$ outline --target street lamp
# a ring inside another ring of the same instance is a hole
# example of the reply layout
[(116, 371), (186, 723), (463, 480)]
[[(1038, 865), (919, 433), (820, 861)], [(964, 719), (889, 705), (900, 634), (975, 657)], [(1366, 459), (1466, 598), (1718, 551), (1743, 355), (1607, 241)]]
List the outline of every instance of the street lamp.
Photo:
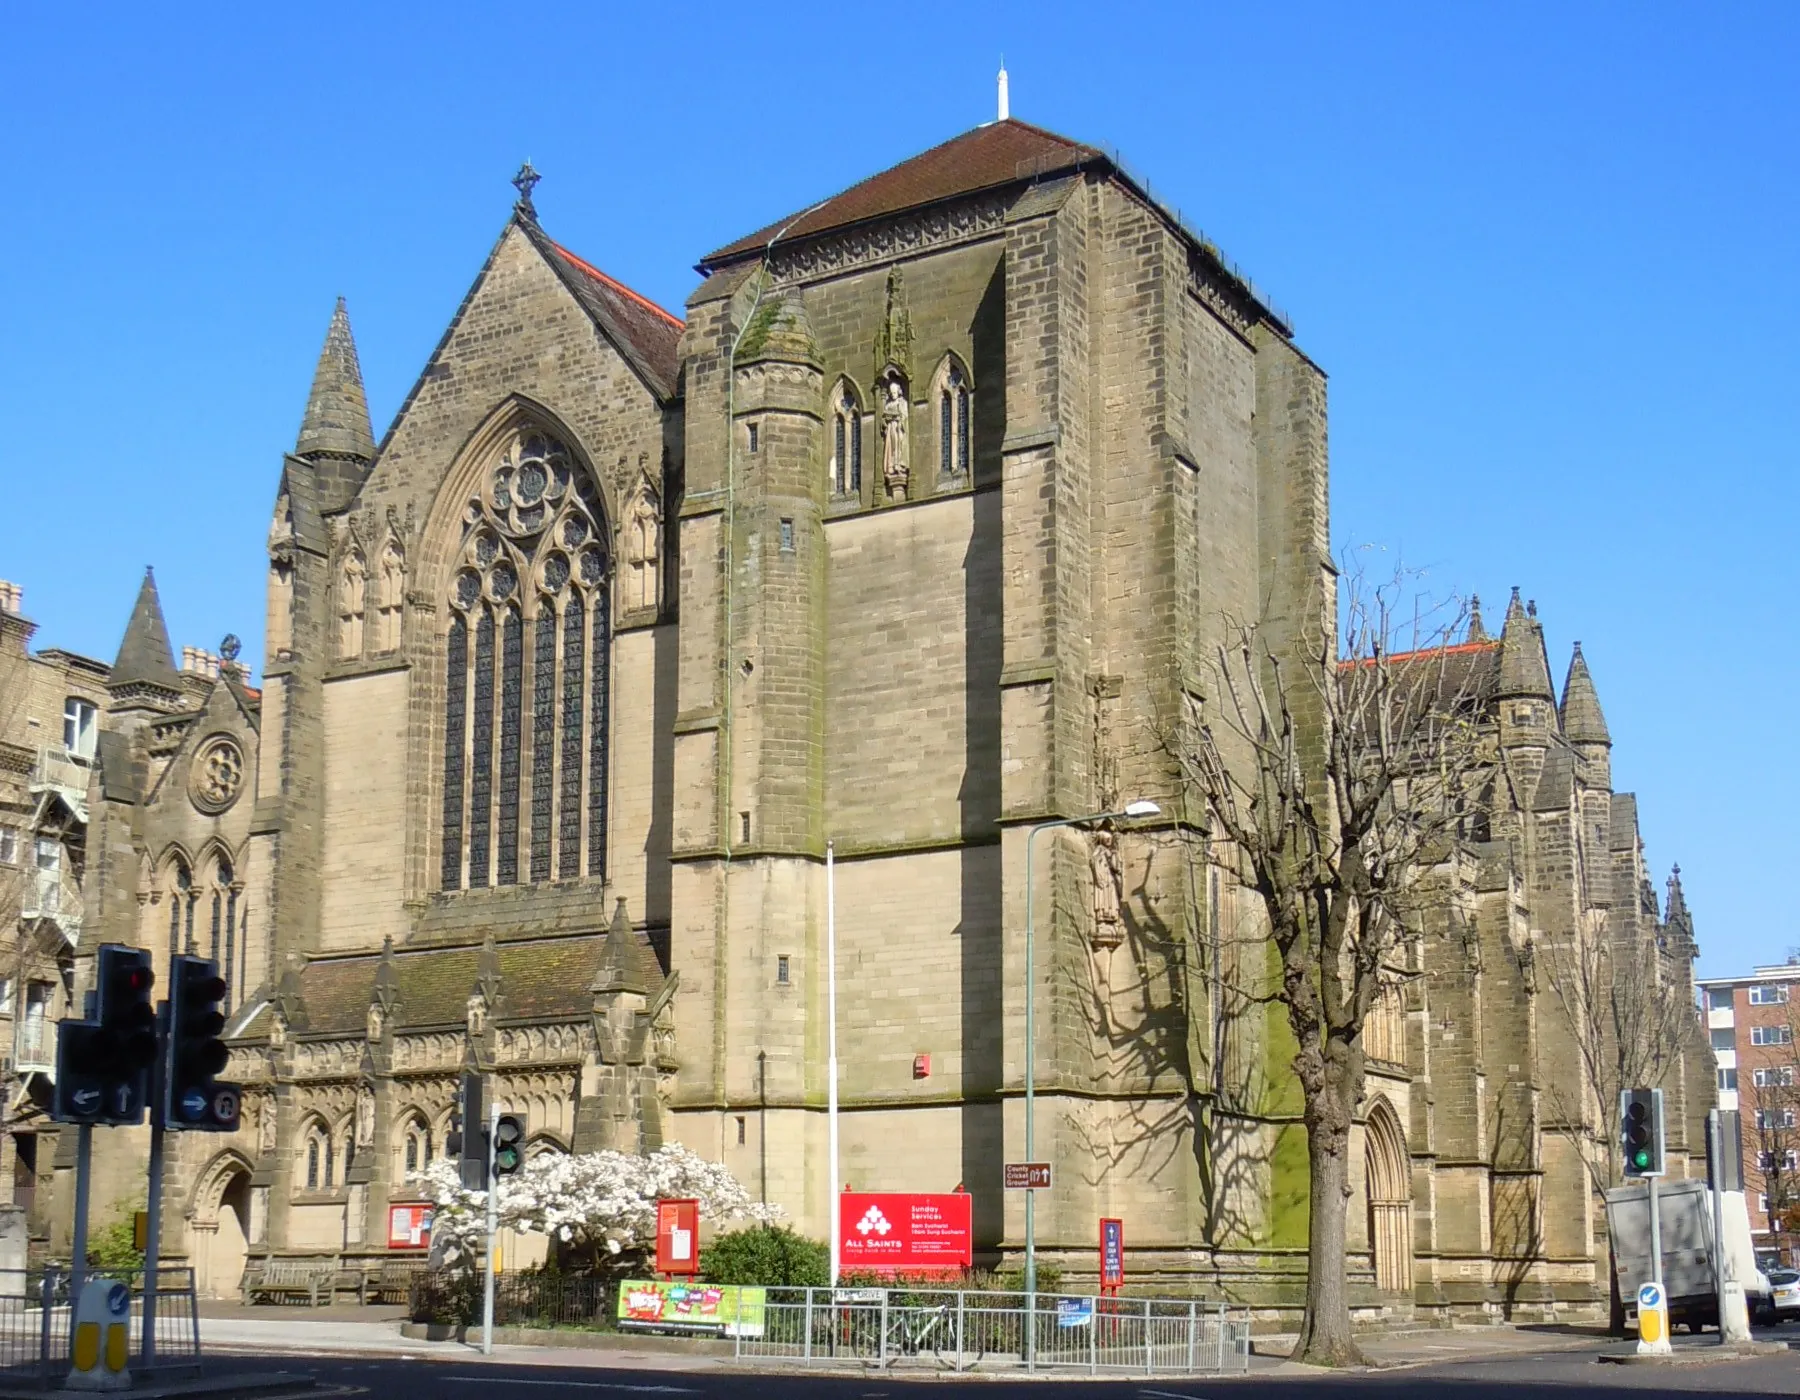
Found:
[[(1025, 1154), (1027, 1162), (1034, 1161), (1035, 1093), (1035, 1029), (1034, 842), (1039, 833), (1056, 828), (1092, 824), (1109, 820), (1149, 818), (1160, 815), (1161, 807), (1154, 801), (1139, 799), (1129, 803), (1121, 810), (1047, 821), (1031, 827), (1027, 833), (1026, 874), (1025, 978), (1027, 982), (1025, 1012)], [(1025, 1217), (1026, 1356), (1028, 1369), (1035, 1360), (1035, 1318), (1036, 1284), (1034, 1187), (1026, 1186)]]

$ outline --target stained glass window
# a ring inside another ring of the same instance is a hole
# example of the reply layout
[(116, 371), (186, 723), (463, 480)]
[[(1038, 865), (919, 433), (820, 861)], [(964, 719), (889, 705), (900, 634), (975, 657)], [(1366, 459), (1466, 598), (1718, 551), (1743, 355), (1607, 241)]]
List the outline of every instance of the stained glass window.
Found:
[(862, 470), (862, 435), (860, 403), (855, 390), (848, 380), (841, 380), (832, 395), (833, 441), (834, 451), (832, 460), (831, 489), (836, 495), (856, 495), (860, 493)]
[(442, 856), (442, 887), (447, 890), (461, 886), (463, 831), (465, 716), (468, 681), (467, 623), (459, 612), (451, 617), (446, 648), (447, 664), (446, 725), (444, 761), (444, 810)]
[(588, 799), (588, 875), (595, 877), (605, 876), (608, 767), (607, 761), (610, 637), (609, 603), (602, 589), (593, 604), (592, 693), (590, 727)]
[(472, 693), (468, 865), (468, 883), (471, 888), (485, 887), (489, 882), (489, 854), (491, 823), (494, 674), (494, 619), (491, 611), (484, 609), (477, 621)]
[[(530, 859), (530, 882), (537, 883), (551, 879), (551, 824), (554, 796), (554, 739), (557, 618), (552, 601), (543, 599), (534, 625), (535, 653), (533, 670)], [(561, 572), (565, 583), (568, 569), (564, 563)]]
[[(589, 655), (594, 685), (603, 685), (610, 660), (610, 563), (603, 544), (612, 536), (601, 522), (597, 493), (560, 443), (532, 431), (515, 438), (466, 509), (463, 541), (450, 588), (445, 727), (442, 888), (511, 884), (603, 874), (604, 848), (583, 862), (584, 814), (603, 834), (608, 720), (603, 694), (589, 707)], [(588, 638), (590, 608), (594, 621), (593, 644)]]
[(584, 615), (580, 605), (572, 605), (565, 610), (562, 676), (563, 705), (561, 727), (561, 781), (557, 873), (560, 878), (567, 879), (580, 875), (580, 841), (583, 734), (582, 729), (584, 690)]
[(968, 473), (971, 461), (971, 397), (967, 379), (960, 365), (948, 359), (939, 373), (940, 470), (942, 475), (948, 476)]
[(520, 760), (522, 705), (522, 668), (523, 646), (522, 621), (518, 608), (508, 608), (503, 626), (502, 647), (498, 838), (496, 858), (496, 884), (515, 884), (518, 879)]

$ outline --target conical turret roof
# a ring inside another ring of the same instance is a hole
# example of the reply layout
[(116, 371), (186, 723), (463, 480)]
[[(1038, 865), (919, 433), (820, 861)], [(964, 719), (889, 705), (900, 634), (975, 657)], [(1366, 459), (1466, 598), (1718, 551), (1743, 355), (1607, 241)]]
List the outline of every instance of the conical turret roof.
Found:
[(373, 458), (375, 448), (363, 379), (344, 299), (338, 298), (318, 362), (294, 455), (305, 457), (320, 455), (357, 458), (366, 461)]
[(147, 567), (122, 643), (108, 678), (109, 689), (135, 685), (151, 685), (174, 691), (179, 690), (181, 683), (176, 669), (152, 568)]
[(1499, 682), (1495, 693), (1500, 698), (1533, 697), (1554, 700), (1541, 626), (1520, 601), (1519, 590), (1514, 587), (1502, 631)]
[(1574, 645), (1573, 653), (1563, 690), (1561, 717), (1564, 734), (1571, 742), (1610, 744), (1610, 735), (1579, 640)]

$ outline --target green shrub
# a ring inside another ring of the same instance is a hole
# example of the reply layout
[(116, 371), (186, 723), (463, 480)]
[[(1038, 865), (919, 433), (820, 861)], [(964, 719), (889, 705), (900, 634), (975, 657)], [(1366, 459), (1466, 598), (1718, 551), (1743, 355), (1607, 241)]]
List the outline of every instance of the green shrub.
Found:
[(141, 1270), (144, 1266), (144, 1256), (135, 1244), (135, 1208), (127, 1206), (111, 1222), (97, 1230), (90, 1231), (88, 1242), (88, 1266), (106, 1276), (118, 1276)]
[(703, 1250), (700, 1264), (705, 1281), (718, 1284), (802, 1287), (821, 1287), (829, 1284), (829, 1248), (826, 1243), (801, 1237), (788, 1227), (756, 1226), (720, 1236)]

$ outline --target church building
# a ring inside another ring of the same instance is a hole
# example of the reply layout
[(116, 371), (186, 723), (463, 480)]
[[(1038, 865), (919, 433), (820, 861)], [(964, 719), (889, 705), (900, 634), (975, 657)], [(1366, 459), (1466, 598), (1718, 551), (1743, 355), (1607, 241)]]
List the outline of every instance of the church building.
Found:
[[(169, 1178), (169, 1249), (225, 1294), (255, 1256), (387, 1257), (393, 1208), (420, 1199), (408, 1176), (443, 1151), (459, 1076), (478, 1069), (541, 1153), (689, 1144), (816, 1237), (826, 1234), (826, 853), (835, 875), (843, 1182), (860, 1190), (969, 1190), (980, 1260), (1017, 1260), (1023, 1202), (1001, 1188), (1001, 1163), (1022, 1157), (1024, 1057), (1035, 1055), (1037, 1153), (1056, 1173), (1036, 1212), (1041, 1252), (1088, 1271), (1099, 1217), (1123, 1217), (1136, 1274), (1278, 1307), (1297, 1301), (1305, 1238), (1304, 1140), (1259, 1012), (1226, 1018), (1220, 929), (1257, 915), (1196, 858), (1162, 742), (1229, 619), (1254, 620), (1279, 647), (1329, 606), (1325, 378), (1263, 295), (1105, 152), (1011, 119), (981, 126), (704, 257), (682, 317), (656, 306), (553, 238), (538, 220), (528, 166), (513, 213), (384, 437), (374, 436), (345, 304), (333, 313), (295, 444), (273, 470), (260, 690), (230, 648), (201, 694), (177, 676), (154, 583), (147, 577), (109, 683), (88, 805), (85, 949), (112, 940), (216, 957), (231, 990), (231, 1077), (247, 1091), (237, 1135), (182, 1135)], [(1478, 950), (1432, 945), (1429, 985), (1395, 1007), (1371, 1080), (1367, 1208), (1356, 1236), (1359, 1306), (1495, 1308), (1521, 1268), (1546, 1309), (1605, 1296), (1592, 1230), (1504, 1234), (1500, 1220), (1581, 1208), (1584, 1184), (1543, 1185), (1554, 1127), (1532, 1109), (1543, 1077), (1518, 955), (1561, 886), (1480, 869)], [(1530, 698), (1553, 797), (1609, 787), (1597, 739), (1560, 720), (1546, 677)], [(1597, 833), (1616, 887), (1635, 900), (1643, 872), (1631, 807), (1588, 800), (1573, 835)], [(142, 1189), (142, 1134), (101, 1133), (95, 1220)], [(51, 1250), (67, 1250), (73, 1134), (62, 1134), (37, 1196)], [(1161, 817), (1046, 831), (1032, 828), (1148, 799)], [(1035, 1044), (1025, 1041), (1027, 869), (1036, 935)]]

